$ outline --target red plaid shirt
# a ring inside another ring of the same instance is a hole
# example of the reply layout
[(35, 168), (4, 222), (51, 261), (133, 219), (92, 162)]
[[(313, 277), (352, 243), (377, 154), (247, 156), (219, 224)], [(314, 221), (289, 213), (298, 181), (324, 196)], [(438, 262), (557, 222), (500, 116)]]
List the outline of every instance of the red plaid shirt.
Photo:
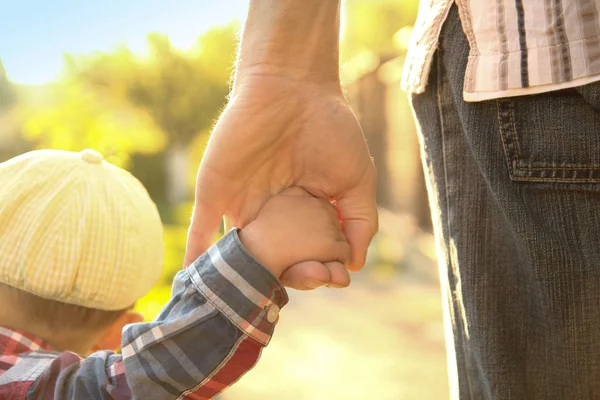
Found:
[[(34, 354), (42, 354), (45, 352), (53, 352), (53, 347), (43, 340), (25, 332), (11, 330), (0, 326), (0, 380), (5, 373), (23, 360), (23, 358), (27, 358)], [(30, 379), (16, 380), (10, 383), (10, 387), (5, 388), (4, 390), (0, 389), (0, 394), (4, 397), (5, 393), (20, 393), (24, 394), (28, 393), (35, 381)], [(55, 367), (50, 369), (60, 368), (61, 365), (70, 365), (75, 361), (80, 362), (80, 357), (72, 353), (64, 353), (55, 358)], [(16, 398), (8, 395), (8, 398)]]

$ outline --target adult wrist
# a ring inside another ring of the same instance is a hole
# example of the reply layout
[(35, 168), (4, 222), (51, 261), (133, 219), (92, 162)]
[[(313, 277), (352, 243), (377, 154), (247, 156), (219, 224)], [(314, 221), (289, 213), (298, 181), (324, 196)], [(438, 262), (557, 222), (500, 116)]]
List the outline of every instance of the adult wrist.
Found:
[(236, 81), (244, 77), (256, 75), (281, 76), (304, 81), (339, 81), (339, 26), (340, 0), (252, 0), (241, 43), (236, 73)]

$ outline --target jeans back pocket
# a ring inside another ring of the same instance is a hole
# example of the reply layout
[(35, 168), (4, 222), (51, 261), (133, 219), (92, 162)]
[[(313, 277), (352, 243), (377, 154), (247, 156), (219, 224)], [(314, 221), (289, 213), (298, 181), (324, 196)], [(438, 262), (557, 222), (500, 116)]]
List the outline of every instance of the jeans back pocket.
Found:
[(511, 178), (516, 181), (584, 182), (600, 182), (600, 86), (596, 83), (585, 86), (536, 95), (499, 99), (497, 103), (499, 124)]

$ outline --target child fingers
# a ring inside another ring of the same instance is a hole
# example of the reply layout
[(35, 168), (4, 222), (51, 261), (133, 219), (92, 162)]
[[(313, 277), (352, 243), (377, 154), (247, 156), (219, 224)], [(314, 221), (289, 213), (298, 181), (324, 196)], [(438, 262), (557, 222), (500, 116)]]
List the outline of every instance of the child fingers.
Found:
[[(331, 282), (330, 269), (326, 264), (316, 261), (303, 261), (292, 266), (285, 270), (279, 279), (286, 287), (298, 290), (312, 290), (326, 285)], [(342, 281), (342, 279), (338, 277), (338, 281)]]
[(333, 288), (340, 288), (347, 287), (350, 283), (350, 275), (344, 264), (336, 261), (332, 261), (323, 263), (316, 261), (305, 261), (294, 265), (289, 268), (281, 275), (280, 280), (286, 287), (304, 291), (308, 290), (312, 290), (323, 286), (327, 286)]
[(333, 288), (343, 288), (349, 286), (351, 280), (349, 272), (343, 263), (338, 262), (330, 262), (323, 264), (328, 268), (330, 276), (330, 280), (327, 286)]

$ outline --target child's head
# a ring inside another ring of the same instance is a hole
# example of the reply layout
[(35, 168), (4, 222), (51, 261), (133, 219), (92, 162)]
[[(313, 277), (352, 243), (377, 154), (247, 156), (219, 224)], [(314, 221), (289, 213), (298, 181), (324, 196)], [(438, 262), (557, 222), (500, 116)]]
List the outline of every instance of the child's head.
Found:
[(142, 184), (129, 173), (102, 160), (102, 155), (90, 150), (77, 153), (53, 150), (42, 150), (28, 153), (0, 164), (0, 305), (0, 325), (33, 333), (45, 339), (61, 350), (88, 351), (114, 323), (134, 322), (135, 317), (127, 311), (158, 281), (162, 270), (164, 253), (161, 222), (156, 208)]

